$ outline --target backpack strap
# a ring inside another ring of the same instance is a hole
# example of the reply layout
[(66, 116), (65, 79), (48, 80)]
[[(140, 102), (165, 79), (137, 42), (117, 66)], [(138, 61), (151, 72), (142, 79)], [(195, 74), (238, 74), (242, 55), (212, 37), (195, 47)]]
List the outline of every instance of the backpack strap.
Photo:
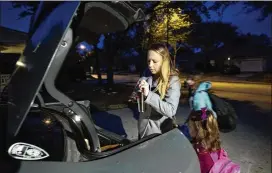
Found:
[(220, 151), (219, 158), (222, 159), (220, 158), (224, 158), (228, 157), (228, 156), (227, 152), (223, 149), (220, 149)]
[(217, 152), (212, 152), (209, 154), (214, 163), (218, 160), (219, 160), (219, 156), (218, 156)]
[(212, 159), (214, 163), (218, 160), (224, 158), (228, 157), (226, 151), (224, 149), (220, 149), (219, 154), (218, 156), (218, 152), (212, 152), (209, 154)]

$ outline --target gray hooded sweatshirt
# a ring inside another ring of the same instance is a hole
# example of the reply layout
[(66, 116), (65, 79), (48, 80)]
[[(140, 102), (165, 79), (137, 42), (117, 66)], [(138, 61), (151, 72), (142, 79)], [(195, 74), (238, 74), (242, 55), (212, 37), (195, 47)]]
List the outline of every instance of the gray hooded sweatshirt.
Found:
[(142, 138), (149, 135), (157, 133), (160, 134), (162, 133), (160, 127), (161, 123), (168, 118), (173, 118), (173, 116), (175, 116), (179, 103), (180, 96), (181, 84), (178, 76), (172, 76), (170, 77), (169, 86), (164, 99), (161, 99), (159, 93), (157, 92), (152, 91), (151, 88), (156, 88), (157, 84), (157, 82), (153, 81), (152, 76), (148, 77), (143, 77), (139, 79), (139, 81), (144, 80), (146, 80), (150, 87), (150, 91), (148, 95), (145, 100), (145, 111), (142, 113), (140, 113), (138, 124), (138, 129), (140, 137)]

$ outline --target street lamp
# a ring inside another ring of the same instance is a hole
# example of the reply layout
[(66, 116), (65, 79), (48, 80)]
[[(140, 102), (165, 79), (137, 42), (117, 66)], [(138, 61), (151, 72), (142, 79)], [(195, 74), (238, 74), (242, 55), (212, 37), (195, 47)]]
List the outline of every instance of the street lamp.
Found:
[(230, 59), (232, 58), (228, 57), (228, 61), (230, 61)]
[(86, 49), (86, 46), (82, 44), (78, 47), (83, 50)]

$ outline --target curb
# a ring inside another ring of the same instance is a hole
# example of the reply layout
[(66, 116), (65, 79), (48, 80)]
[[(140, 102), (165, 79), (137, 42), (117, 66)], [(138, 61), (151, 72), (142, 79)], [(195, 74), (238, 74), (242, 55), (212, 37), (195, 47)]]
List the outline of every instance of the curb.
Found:
[(256, 84), (267, 85), (271, 86), (271, 83), (264, 82), (260, 82), (246, 81), (225, 81), (221, 80), (223, 81), (217, 80), (211, 80), (211, 82), (221, 82), (232, 83), (236, 83), (251, 84)]
[[(208, 79), (202, 78), (204, 79), (199, 79), (199, 81), (205, 81), (216, 82), (220, 82), (233, 83), (237, 83), (252, 84), (257, 84), (266, 85), (270, 85), (271, 87), (271, 83), (267, 82), (260, 82), (246, 81), (235, 81), (231, 80), (233, 81), (223, 80), (210, 80), (207, 78)], [(186, 78), (181, 78), (181, 81), (185, 81)]]

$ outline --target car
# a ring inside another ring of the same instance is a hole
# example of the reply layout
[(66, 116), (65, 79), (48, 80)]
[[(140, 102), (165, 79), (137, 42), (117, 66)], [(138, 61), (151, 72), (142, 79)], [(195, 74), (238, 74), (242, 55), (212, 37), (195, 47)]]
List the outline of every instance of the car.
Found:
[(240, 74), (240, 68), (238, 66), (234, 65), (225, 65), (223, 68), (223, 69), (222, 73), (225, 74)]
[[(123, 1), (105, 2), (93, 2), (65, 1), (56, 3), (44, 1), (40, 3), (32, 22), (31, 34), (25, 49), (16, 64), (16, 68), (7, 86), (1, 96), (0, 111), (0, 133), (1, 171), (15, 173), (27, 173), (31, 172), (48, 173), (96, 173), (105, 172), (118, 173), (125, 172), (134, 173), (139, 172), (160, 173), (200, 173), (200, 165), (196, 154), (189, 140), (176, 128), (164, 134), (154, 134), (139, 140), (133, 141), (98, 126), (94, 123), (90, 110), (90, 100), (73, 100), (56, 88), (55, 83), (58, 74), (69, 51), (74, 43), (75, 31), (78, 27), (84, 27), (93, 32), (102, 33), (115, 32), (125, 30), (130, 24), (144, 20), (144, 12), (131, 3)], [(42, 85), (56, 101), (54, 102), (45, 102), (40, 92)]]

